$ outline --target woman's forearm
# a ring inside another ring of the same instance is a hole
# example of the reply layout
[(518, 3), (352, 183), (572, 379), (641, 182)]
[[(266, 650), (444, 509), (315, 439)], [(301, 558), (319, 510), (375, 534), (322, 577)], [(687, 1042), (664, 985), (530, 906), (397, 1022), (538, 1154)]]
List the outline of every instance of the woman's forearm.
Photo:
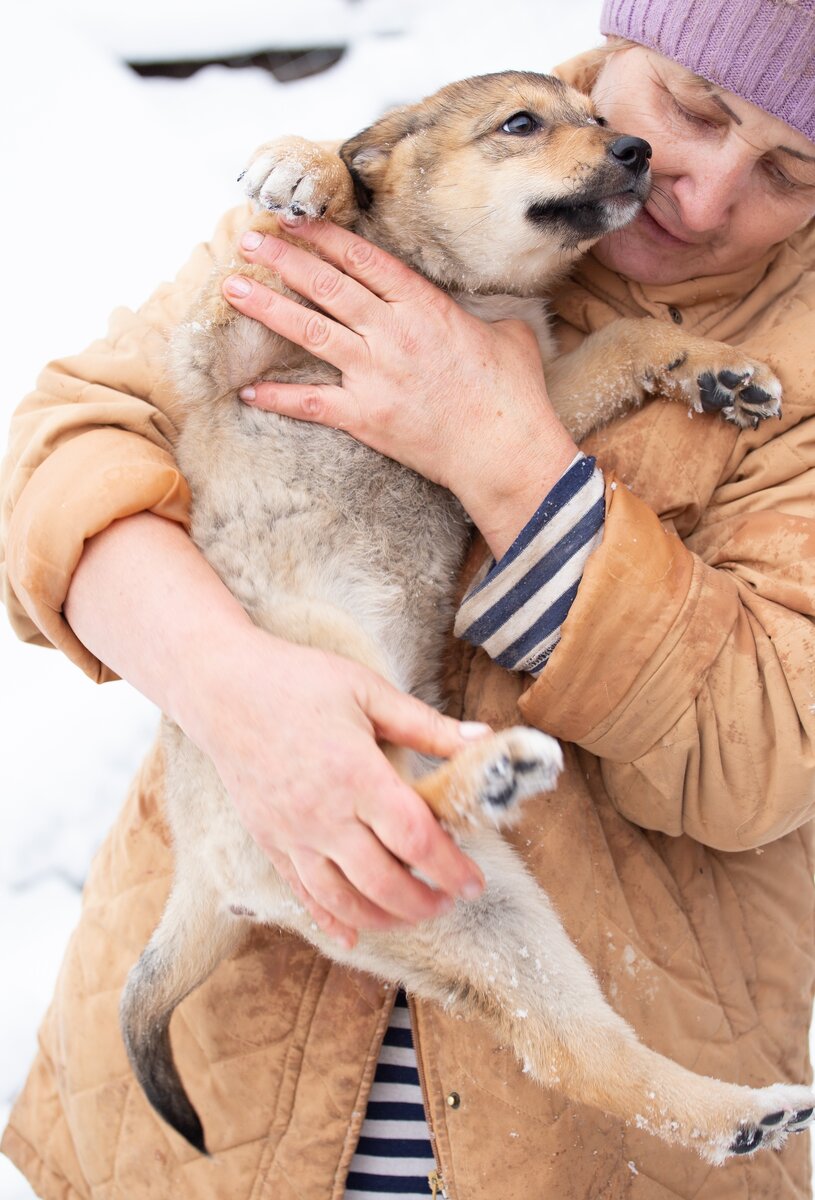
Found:
[[(289, 644), (256, 627), (179, 525), (144, 512), (116, 522), (88, 542), (70, 586), (64, 611), (75, 633), (95, 655), (162, 708), (211, 759), (243, 824), (324, 930), (350, 945), (358, 928), (379, 928), (433, 917), (452, 903), (452, 897), (477, 895), (484, 884), (479, 871), (444, 832), (418, 794), (398, 777), (377, 743), (381, 739), (445, 758), (488, 729), (459, 724), (404, 694), (361, 665), (311, 647)], [(438, 883), (439, 892), (415, 877), (409, 868)]]
[(196, 670), (207, 656), (217, 653), (219, 639), (224, 643), (252, 629), (250, 619), (179, 524), (145, 512), (119, 520), (87, 542), (66, 598), (65, 614), (76, 635), (100, 659), (182, 725), (186, 722), (189, 696), (194, 691)]

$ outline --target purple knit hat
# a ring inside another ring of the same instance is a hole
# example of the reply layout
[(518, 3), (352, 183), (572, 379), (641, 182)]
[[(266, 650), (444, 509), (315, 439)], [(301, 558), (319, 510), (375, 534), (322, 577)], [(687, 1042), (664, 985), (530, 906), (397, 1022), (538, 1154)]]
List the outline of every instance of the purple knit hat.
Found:
[(782, 120), (815, 143), (815, 0), (605, 0), (600, 21), (601, 33), (624, 37), (660, 52), (704, 78), (754, 104)]

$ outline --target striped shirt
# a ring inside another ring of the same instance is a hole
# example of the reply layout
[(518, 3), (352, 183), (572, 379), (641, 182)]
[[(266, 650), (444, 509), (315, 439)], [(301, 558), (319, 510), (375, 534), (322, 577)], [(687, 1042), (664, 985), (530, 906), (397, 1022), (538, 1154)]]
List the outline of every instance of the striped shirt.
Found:
[(456, 636), (484, 648), (495, 661), (507, 669), (537, 674), (542, 670), (560, 638), (560, 628), (574, 600), (587, 558), (600, 543), (604, 518), (604, 479), (594, 460), (578, 454), (499, 562), (489, 559), (477, 575), (458, 612), (454, 628)]
[[(476, 577), (461, 606), (455, 624), (455, 635), (482, 647), (503, 666), (536, 674), (542, 670), (560, 638), (560, 628), (574, 599), (588, 557), (601, 541), (604, 518), (604, 479), (593, 458), (578, 454), (500, 561), (489, 560)], [(426, 1120), (406, 996), (399, 992), (379, 1059), (357, 1149), (351, 1162), (344, 1200), (387, 1200), (397, 1195), (408, 1200), (427, 1200), (431, 1193), (428, 1175), (436, 1169), (429, 1127)]]
[(426, 1120), (406, 996), (399, 991), (380, 1055), (356, 1152), (351, 1162), (346, 1184), (345, 1200), (373, 1200), (377, 1197), (399, 1196), (406, 1200), (427, 1200), (430, 1194), (428, 1177), (436, 1165)]

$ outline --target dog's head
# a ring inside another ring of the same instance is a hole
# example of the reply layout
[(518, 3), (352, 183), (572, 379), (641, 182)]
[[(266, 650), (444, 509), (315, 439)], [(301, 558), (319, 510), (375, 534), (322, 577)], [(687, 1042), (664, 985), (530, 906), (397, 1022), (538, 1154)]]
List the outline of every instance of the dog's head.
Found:
[(421, 103), (393, 111), (342, 146), (341, 155), (352, 174), (363, 213), (362, 230), (444, 286), (476, 291), (537, 292), (599, 238), (631, 221), (641, 209), (650, 188), (650, 148), (645, 141), (610, 131), (588, 97), (549, 76), (520, 72), (506, 72), (454, 82)]

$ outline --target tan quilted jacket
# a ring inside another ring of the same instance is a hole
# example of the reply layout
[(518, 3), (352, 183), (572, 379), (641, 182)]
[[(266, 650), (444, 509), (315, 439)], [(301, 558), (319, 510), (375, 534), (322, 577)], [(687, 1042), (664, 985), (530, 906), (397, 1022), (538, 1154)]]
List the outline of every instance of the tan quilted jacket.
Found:
[[(659, 401), (591, 439), (609, 483), (604, 539), (589, 564), (556, 651), (538, 682), (509, 674), (461, 643), (450, 648), (450, 711), (501, 726), (521, 717), (565, 740), (566, 768), (558, 792), (531, 807), (514, 841), (551, 896), (613, 1003), (650, 1045), (698, 1071), (745, 1083), (808, 1079), (807, 1032), (815, 976), (812, 817), (815, 812), (815, 231), (811, 226), (746, 272), (664, 289), (628, 284), (588, 259), (558, 297), (559, 333), (565, 346), (620, 316), (648, 316), (743, 346), (775, 366), (785, 387), (784, 418), (749, 433)], [(197, 1155), (154, 1116), (131, 1078), (115, 1020), (119, 989), (160, 913), (172, 870), (161, 806), (161, 763), (155, 754), (146, 762), (87, 880), (83, 918), (69, 946), (29, 1080), (14, 1110), (2, 1145), (47, 1200), (323, 1200), (341, 1197), (393, 995), (373, 981), (330, 964), (295, 938), (263, 931), (180, 1007), (173, 1024), (177, 1058), (215, 1150), (211, 1161)], [(139, 313), (116, 312), (108, 337), (75, 358), (50, 365), (15, 417), (3, 477), (4, 599), (20, 637), (59, 646), (96, 679), (110, 675), (75, 639), (59, 611), (84, 540), (116, 518), (146, 508), (183, 522), (188, 492), (172, 461), (173, 415), (161, 368), (165, 341), (217, 256), (226, 255), (243, 214), (230, 214), (172, 285), (164, 285)], [(452, 1200), (757, 1200), (801, 1200), (808, 1195), (808, 1140), (716, 1170), (600, 1113), (536, 1088), (483, 1027), (419, 1005), (413, 1019), (439, 1168)]]

